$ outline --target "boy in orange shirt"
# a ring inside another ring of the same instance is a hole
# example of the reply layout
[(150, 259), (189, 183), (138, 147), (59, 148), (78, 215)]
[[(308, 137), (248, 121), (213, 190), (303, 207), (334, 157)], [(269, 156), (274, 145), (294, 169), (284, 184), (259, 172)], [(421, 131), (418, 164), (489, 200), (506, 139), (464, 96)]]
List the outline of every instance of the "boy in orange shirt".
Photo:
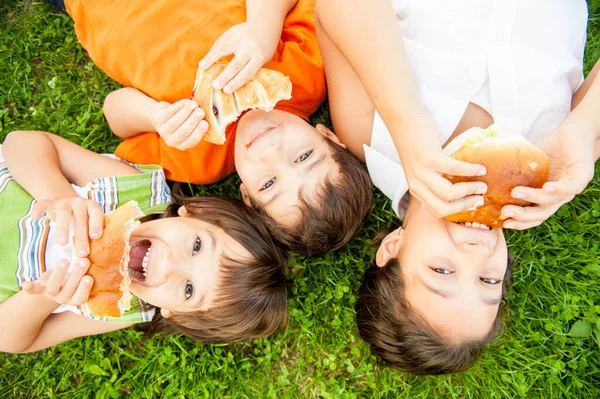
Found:
[[(116, 156), (139, 164), (161, 164), (168, 179), (199, 184), (213, 183), (236, 171), (242, 180), (240, 188), (245, 203), (259, 212), (276, 238), (289, 248), (309, 254), (316, 254), (340, 248), (357, 233), (370, 207), (372, 197), (370, 181), (364, 168), (339, 142), (334, 134), (323, 126), (312, 127), (307, 120), (325, 98), (326, 89), (322, 62), (317, 43), (313, 20), (314, 0), (287, 0), (274, 3), (263, 0), (246, 1), (200, 1), (183, 3), (164, 0), (148, 3), (140, 0), (97, 2), (89, 0), (66, 0), (66, 10), (75, 22), (75, 29), (79, 40), (96, 64), (110, 76), (127, 87), (110, 94), (105, 101), (105, 115), (115, 134), (126, 139), (117, 149)], [(207, 127), (202, 110), (188, 99), (192, 90), (199, 60), (207, 68), (221, 57), (236, 54), (229, 66), (212, 84), (229, 93), (245, 83), (263, 66), (279, 71), (290, 77), (293, 87), (291, 100), (280, 102), (272, 112), (253, 110), (245, 113), (239, 121), (228, 128), (226, 144), (220, 146), (200, 141)]]

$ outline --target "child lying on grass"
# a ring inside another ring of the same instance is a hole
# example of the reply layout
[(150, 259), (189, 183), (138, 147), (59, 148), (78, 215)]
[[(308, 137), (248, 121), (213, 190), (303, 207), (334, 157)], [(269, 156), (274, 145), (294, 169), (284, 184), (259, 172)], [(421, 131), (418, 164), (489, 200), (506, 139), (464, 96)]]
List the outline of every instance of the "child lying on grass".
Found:
[[(286, 256), (274, 242), (256, 214), (240, 202), (224, 199), (171, 196), (162, 169), (157, 166), (132, 165), (94, 153), (52, 134), (38, 131), (10, 132), (0, 150), (0, 210), (2, 242), (0, 280), (0, 351), (19, 353), (37, 351), (77, 337), (104, 333), (147, 322), (150, 332), (179, 333), (206, 342), (224, 342), (270, 335), (287, 321), (287, 303), (285, 285)], [(145, 274), (131, 273), (132, 308), (119, 318), (96, 320), (76, 307), (87, 301), (94, 280), (85, 274), (89, 266), (89, 241), (102, 235), (103, 214), (134, 198), (146, 214), (160, 212), (144, 218), (141, 225), (132, 232), (130, 242), (151, 246)], [(81, 260), (67, 273), (74, 246)], [(69, 243), (69, 226), (73, 222), (74, 245)]]
[(359, 158), (366, 161), (373, 182), (393, 201), (394, 210), (403, 221), (402, 227), (383, 236), (371, 269), (366, 274), (357, 304), (357, 320), (361, 336), (371, 344), (374, 351), (392, 366), (418, 374), (440, 374), (468, 369), (498, 330), (499, 307), (504, 298), (510, 262), (502, 230), (465, 226), (447, 221), (441, 217), (482, 205), (487, 186), (481, 182), (452, 184), (441, 175), (474, 176), (485, 172), (481, 166), (457, 161), (442, 153), (442, 145), (472, 126), (487, 127), (493, 123), (520, 134), (544, 150), (551, 159), (550, 181), (541, 190), (516, 186), (511, 195), (535, 203), (529, 207), (505, 206), (502, 210), (506, 228), (524, 229), (539, 225), (586, 187), (594, 172), (594, 163), (600, 153), (600, 122), (597, 108), (600, 101), (599, 64), (583, 84), (582, 62), (586, 33), (587, 9), (584, 1), (568, 2), (479, 2), (464, 0), (449, 4), (440, 1), (354, 1), (318, 0), (316, 25), (326, 70), (332, 120), (338, 137)]
[[(367, 171), (339, 142), (334, 134), (322, 126), (315, 128), (306, 121), (325, 99), (324, 73), (313, 24), (314, 0), (256, 1), (241, 2), (237, 0), (180, 2), (171, 0), (157, 0), (149, 8), (146, 1), (135, 0), (101, 3), (90, 0), (66, 0), (66, 9), (75, 22), (75, 29), (79, 40), (94, 62), (111, 77), (127, 87), (108, 95), (104, 108), (106, 117), (115, 133), (126, 140), (115, 150), (118, 157), (136, 163), (162, 165), (168, 179), (199, 184), (213, 183), (236, 171), (242, 180), (241, 191), (245, 203), (260, 213), (274, 236), (291, 249), (313, 255), (337, 249), (356, 235), (370, 207), (372, 196)], [(236, 55), (212, 85), (230, 93), (245, 83), (263, 66), (279, 71), (290, 77), (292, 84), (292, 100), (280, 102), (270, 114), (259, 110), (249, 111), (227, 129), (227, 142), (221, 146), (200, 141), (207, 128), (203, 112), (190, 100), (199, 61), (207, 68), (222, 57)], [(253, 140), (261, 131), (260, 139)]]

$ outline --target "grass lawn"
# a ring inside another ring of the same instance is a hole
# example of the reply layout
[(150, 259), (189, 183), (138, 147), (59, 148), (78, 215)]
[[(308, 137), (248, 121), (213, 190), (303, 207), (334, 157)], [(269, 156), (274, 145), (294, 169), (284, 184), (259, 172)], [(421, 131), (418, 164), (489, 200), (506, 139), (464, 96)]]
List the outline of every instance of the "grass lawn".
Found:
[[(316, 397), (331, 398), (382, 397), (405, 398), (600, 398), (600, 170), (597, 166), (595, 179), (584, 192), (540, 227), (524, 232), (507, 232), (509, 247), (517, 261), (510, 293), (509, 320), (504, 335), (489, 348), (472, 370), (458, 375), (422, 378), (410, 376), (382, 366), (357, 334), (354, 308), (359, 286), (371, 253), (369, 237), (396, 222), (388, 200), (377, 191), (374, 210), (362, 234), (337, 254), (314, 259), (296, 257), (290, 299), (289, 327), (271, 338), (230, 345), (204, 345), (179, 337), (149, 339), (132, 330), (75, 340), (38, 353), (17, 356), (0, 354), (0, 398), (155, 398), (231, 397), (236, 398), (281, 398)], [(42, 2), (3, 0), (0, 6), (0, 142), (13, 129), (38, 129), (57, 133), (96, 152), (112, 152), (119, 140), (112, 137), (101, 113), (104, 96), (118, 86), (94, 65), (76, 41), (71, 20)], [(585, 66), (587, 73), (600, 56), (600, 0), (589, 0), (590, 17)], [(231, 177), (221, 183), (197, 189), (203, 195), (237, 196), (238, 177)], [(329, 120), (325, 106), (315, 118)]]

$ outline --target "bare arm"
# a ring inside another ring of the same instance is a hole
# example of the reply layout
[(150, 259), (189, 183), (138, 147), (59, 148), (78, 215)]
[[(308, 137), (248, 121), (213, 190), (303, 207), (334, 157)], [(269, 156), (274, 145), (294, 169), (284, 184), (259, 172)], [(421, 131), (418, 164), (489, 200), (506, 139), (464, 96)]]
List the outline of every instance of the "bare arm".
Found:
[(131, 326), (131, 323), (109, 323), (88, 319), (70, 312), (65, 312), (57, 314), (52, 314), (59, 304), (43, 295), (31, 295), (21, 290), (0, 305), (0, 347), (0, 352), (19, 353), (35, 352), (78, 337), (100, 334), (113, 331)]
[(169, 103), (157, 101), (138, 90), (133, 88), (122, 88), (108, 94), (105, 100), (103, 109), (105, 117), (111, 129), (115, 135), (124, 139), (141, 133), (157, 131), (152, 120), (152, 116), (169, 106)]

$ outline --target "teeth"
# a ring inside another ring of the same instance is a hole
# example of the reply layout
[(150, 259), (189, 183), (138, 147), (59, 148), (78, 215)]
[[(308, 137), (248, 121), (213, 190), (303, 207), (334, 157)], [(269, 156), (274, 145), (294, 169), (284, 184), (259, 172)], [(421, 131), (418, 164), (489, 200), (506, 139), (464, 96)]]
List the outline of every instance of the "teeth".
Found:
[(490, 230), (490, 227), (484, 224), (482, 224), (475, 222), (467, 222), (463, 224), (468, 227), (478, 228), (484, 230)]
[(149, 247), (146, 254), (145, 255), (142, 262), (143, 274), (144, 277), (146, 277), (147, 266), (149, 257), (151, 252), (151, 247)]

